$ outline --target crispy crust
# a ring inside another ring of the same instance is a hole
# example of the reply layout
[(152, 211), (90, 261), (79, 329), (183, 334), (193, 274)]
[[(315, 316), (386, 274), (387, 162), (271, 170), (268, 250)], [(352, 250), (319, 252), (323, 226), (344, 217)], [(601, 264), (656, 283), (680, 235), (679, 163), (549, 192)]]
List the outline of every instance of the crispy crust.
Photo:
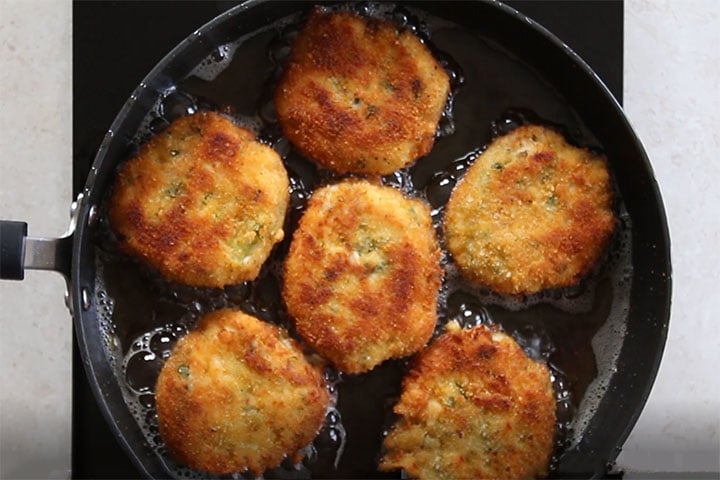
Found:
[(180, 118), (161, 133), (142, 146), (137, 156), (125, 163), (119, 172), (109, 206), (109, 218), (122, 250), (140, 258), (170, 280), (196, 286), (219, 287), (254, 279), (275, 243), (283, 238), (282, 228), (289, 199), (287, 174), (280, 158), (274, 150), (256, 141), (252, 132), (239, 127), (223, 116), (208, 112)]
[(607, 245), (615, 226), (615, 219), (612, 207), (612, 190), (606, 159), (603, 155), (569, 145), (562, 136), (551, 129), (529, 124), (495, 140), (470, 168), (453, 192), (446, 208), (445, 229), (448, 249), (462, 273), (471, 280), (501, 293), (512, 294), (528, 294), (547, 289), (574, 285), (596, 265)]
[(160, 373), (155, 394), (160, 431), (166, 447), (176, 460), (195, 469), (221, 474), (250, 470), (257, 474), (280, 464), (285, 456), (292, 455), (312, 441), (320, 428), (330, 399), (320, 367), (309, 364), (299, 347), (284, 331), (243, 313), (226, 309), (214, 312), (201, 319), (197, 328), (179, 341)]
[(549, 372), (546, 366), (531, 360), (511, 337), (482, 325), (462, 330), (452, 321), (447, 331), (417, 357), (415, 365), (404, 380), (402, 395), (394, 410), (401, 417), (384, 440), (386, 452), (380, 463), (380, 470), (404, 469), (410, 477), (426, 479), (443, 478), (473, 479), (494, 478), (520, 479), (546, 475), (553, 446), (556, 405)]
[(433, 145), (437, 126), (449, 92), (449, 78), (426, 47), (414, 34), (388, 22), (359, 16), (350, 12), (327, 13), (317, 8), (310, 16), (305, 27), (293, 44), (289, 63), (275, 93), (275, 103), (280, 123), (286, 136), (305, 155), (324, 167), (340, 173), (388, 174), (407, 165), (429, 152)]
[(369, 370), (386, 359), (403, 357), (421, 349), (431, 336), (437, 320), (437, 295), (441, 280), (440, 253), (428, 207), (420, 201), (409, 199), (393, 188), (374, 185), (366, 181), (346, 181), (316, 190), (294, 234), (285, 266), (283, 297), (300, 334), (311, 346), (345, 372), (357, 373)]

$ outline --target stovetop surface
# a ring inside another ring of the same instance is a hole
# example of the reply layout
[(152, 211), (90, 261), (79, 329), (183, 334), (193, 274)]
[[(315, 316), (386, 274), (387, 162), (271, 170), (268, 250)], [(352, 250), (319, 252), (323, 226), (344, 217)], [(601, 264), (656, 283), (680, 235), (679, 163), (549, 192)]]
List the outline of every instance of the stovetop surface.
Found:
[[(73, 9), (73, 186), (74, 196), (82, 189), (96, 152), (108, 128), (132, 91), (159, 60), (177, 44), (196, 29), (236, 3), (223, 1), (143, 2), (83, 2), (75, 2)], [(543, 25), (571, 47), (594, 69), (618, 100), (622, 102), (623, 32), (623, 1), (553, 0), (522, 0), (505, 2)], [(93, 398), (76, 345), (74, 349), (73, 398), (72, 478), (137, 478), (139, 474), (111, 433)]]

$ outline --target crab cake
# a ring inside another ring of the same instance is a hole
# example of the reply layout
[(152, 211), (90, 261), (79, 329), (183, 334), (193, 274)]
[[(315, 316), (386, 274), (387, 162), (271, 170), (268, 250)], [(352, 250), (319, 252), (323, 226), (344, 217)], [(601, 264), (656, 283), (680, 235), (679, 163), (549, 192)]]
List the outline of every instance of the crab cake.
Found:
[(109, 206), (109, 218), (122, 250), (140, 258), (170, 280), (194, 286), (219, 287), (254, 279), (275, 243), (283, 238), (283, 224), (289, 200), (288, 177), (279, 155), (269, 147), (256, 141), (253, 133), (236, 125), (219, 114), (206, 112), (180, 118), (140, 148), (139, 153), (120, 168)]
[(602, 255), (614, 229), (615, 219), (612, 207), (612, 189), (606, 158), (602, 155), (568, 144), (562, 135), (546, 127), (535, 125), (526, 125), (496, 139), (468, 170), (454, 190), (446, 207), (445, 232), (447, 247), (459, 269), (470, 280), (503, 294), (531, 294), (545, 289), (573, 286), (594, 267)]
[(404, 380), (401, 397), (394, 410), (400, 417), (384, 441), (385, 454), (380, 463), (380, 470), (404, 469), (411, 478), (434, 479), (452, 478), (463, 479), (497, 478), (520, 479), (547, 475), (549, 460), (553, 450), (556, 404), (549, 371), (546, 366), (530, 359), (510, 336), (482, 325), (469, 329), (461, 329), (456, 322), (451, 322), (444, 333), (416, 358), (416, 363)]
[(436, 130), (449, 93), (449, 77), (426, 46), (411, 32), (391, 23), (373, 18), (365, 18), (347, 11), (329, 13), (316, 8), (292, 45), (289, 63), (276, 89), (274, 99), (280, 124), (284, 133), (299, 151), (323, 167), (339, 173), (388, 174), (409, 164), (430, 151), (434, 142)]
[(314, 439), (323, 422), (330, 399), (320, 367), (309, 363), (296, 343), (281, 329), (238, 311), (224, 309), (209, 314), (200, 320), (198, 327), (179, 341), (160, 373), (155, 395), (160, 432), (166, 447), (176, 460), (195, 469), (221, 474), (250, 470), (259, 475), (265, 470), (279, 465), (286, 456), (291, 456)]
[(344, 181), (315, 191), (293, 237), (285, 264), (283, 298), (300, 334), (310, 346), (344, 372), (357, 373), (368, 371), (385, 360), (409, 355), (421, 349), (432, 335), (437, 319), (437, 296), (441, 281), (440, 252), (428, 207), (418, 200), (406, 198), (397, 189), (372, 184), (366, 181)]

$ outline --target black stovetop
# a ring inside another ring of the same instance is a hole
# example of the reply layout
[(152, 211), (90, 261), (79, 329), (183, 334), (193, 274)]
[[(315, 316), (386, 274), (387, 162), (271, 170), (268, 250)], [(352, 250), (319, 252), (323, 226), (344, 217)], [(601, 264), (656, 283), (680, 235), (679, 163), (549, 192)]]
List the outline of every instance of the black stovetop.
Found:
[[(140, 2), (98, 2), (78, 1), (73, 6), (73, 184), (74, 197), (82, 189), (96, 152), (108, 128), (130, 94), (157, 62), (178, 43), (197, 28), (236, 3), (224, 1)], [(586, 0), (521, 0), (506, 2), (535, 20), (559, 37), (588, 62), (617, 98), (622, 101), (623, 33), (623, 5), (621, 0), (592, 1)], [(72, 478), (137, 478), (139, 474), (114, 438), (93, 399), (76, 345), (74, 349), (73, 393)]]

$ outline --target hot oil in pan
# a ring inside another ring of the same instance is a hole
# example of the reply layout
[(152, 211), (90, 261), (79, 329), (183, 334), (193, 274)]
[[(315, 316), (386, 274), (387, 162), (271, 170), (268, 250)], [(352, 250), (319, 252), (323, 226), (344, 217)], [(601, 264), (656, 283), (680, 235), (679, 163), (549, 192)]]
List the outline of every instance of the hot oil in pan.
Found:
[[(335, 178), (317, 169), (293, 150), (278, 128), (271, 94), (302, 18), (296, 15), (227, 45), (219, 46), (190, 76), (163, 94), (134, 139), (140, 143), (181, 115), (204, 109), (221, 110), (257, 133), (283, 156), (291, 181), (291, 200), (284, 241), (276, 247), (257, 280), (223, 289), (200, 289), (168, 284), (144, 267), (117, 253), (105, 219), (98, 235), (96, 292), (109, 356), (129, 407), (149, 442), (177, 478), (207, 476), (176, 465), (166, 454), (157, 425), (153, 392), (157, 376), (176, 341), (191, 329), (201, 314), (229, 305), (293, 330), (280, 299), (282, 262), (295, 227), (314, 188)], [(445, 254), (442, 262), (447, 272), (440, 294), (437, 335), (453, 319), (468, 327), (481, 323), (500, 325), (514, 337), (531, 357), (549, 362), (558, 403), (557, 454), (579, 440), (615, 368), (624, 333), (632, 274), (629, 218), (618, 198), (619, 228), (602, 266), (577, 288), (552, 291), (521, 299), (499, 296), (465, 283)], [(439, 128), (437, 141), (431, 153), (411, 167), (384, 178), (384, 182), (429, 202), (441, 244), (443, 209), (456, 182), (494, 136), (536, 117), (563, 126), (571, 139), (581, 145), (598, 146), (574, 111), (543, 79), (497, 44), (446, 22), (415, 11), (385, 5), (380, 8), (362, 7), (363, 13), (391, 19), (413, 29), (430, 44), (453, 81), (453, 98)], [(397, 473), (376, 472), (384, 432), (392, 425), (392, 407), (400, 394), (400, 382), (407, 369), (407, 360), (393, 360), (364, 375), (340, 375), (329, 367), (325, 373), (338, 403), (328, 410), (325, 425), (314, 443), (306, 448), (302, 465), (284, 465), (265, 473), (266, 478), (345, 477), (397, 477)]]

